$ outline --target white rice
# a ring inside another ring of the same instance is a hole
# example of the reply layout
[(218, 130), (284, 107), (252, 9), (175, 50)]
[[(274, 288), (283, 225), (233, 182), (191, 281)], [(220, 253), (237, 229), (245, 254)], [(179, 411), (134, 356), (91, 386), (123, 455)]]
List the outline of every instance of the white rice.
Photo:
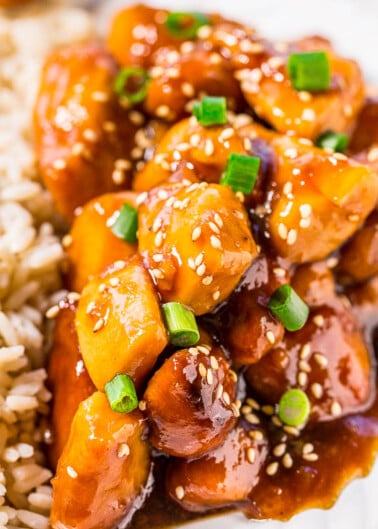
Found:
[(61, 298), (59, 271), (63, 251), (56, 233), (59, 221), (55, 216), (51, 197), (40, 182), (33, 150), (32, 125), (32, 110), (39, 83), (41, 66), (47, 53), (59, 45), (88, 39), (93, 33), (92, 22), (86, 12), (57, 2), (41, 0), (15, 12), (0, 8), (0, 290), (0, 528), (16, 529), (21, 528), (47, 529), (49, 525), (49, 514), (52, 492), (49, 483), (52, 473), (47, 467), (41, 442), (50, 438), (46, 419), (51, 395), (45, 386), (46, 372), (44, 367), (46, 359), (45, 321), (44, 314), (47, 308)]

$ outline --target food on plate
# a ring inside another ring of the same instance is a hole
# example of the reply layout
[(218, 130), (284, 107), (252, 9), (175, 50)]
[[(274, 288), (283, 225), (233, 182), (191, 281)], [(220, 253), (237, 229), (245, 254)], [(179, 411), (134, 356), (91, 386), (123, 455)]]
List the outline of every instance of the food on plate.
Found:
[[(18, 509), (12, 520), (45, 529), (49, 510), (52, 529), (110, 529), (119, 525), (136, 529), (168, 527), (219, 509), (241, 509), (249, 518), (286, 520), (308, 507), (330, 507), (350, 479), (369, 473), (378, 449), (378, 417), (376, 353), (378, 253), (376, 248), (378, 184), (377, 102), (366, 98), (363, 77), (357, 62), (339, 56), (327, 39), (312, 36), (286, 43), (267, 40), (254, 29), (215, 14), (176, 12), (134, 4), (117, 12), (102, 38), (79, 38), (52, 51), (44, 61), (34, 108), (35, 155), (40, 174), (53, 200), (53, 226), (44, 228), (48, 246), (58, 248), (54, 268), (46, 270), (45, 310), (50, 291), (52, 300), (46, 314), (52, 336), (47, 371), (49, 392), (38, 387), (39, 398), (53, 403), (42, 407), (46, 451), (53, 474), (51, 500), (23, 519), (20, 483), (9, 499)], [(15, 294), (6, 301), (11, 309), (18, 299)], [(58, 261), (64, 290), (53, 293), (59, 288)], [(34, 464), (44, 462), (40, 447)], [(12, 204), (12, 219), (22, 213)], [(52, 476), (47, 469), (38, 486)], [(30, 306), (26, 314), (37, 319)], [(54, 228), (62, 239), (57, 244)]]

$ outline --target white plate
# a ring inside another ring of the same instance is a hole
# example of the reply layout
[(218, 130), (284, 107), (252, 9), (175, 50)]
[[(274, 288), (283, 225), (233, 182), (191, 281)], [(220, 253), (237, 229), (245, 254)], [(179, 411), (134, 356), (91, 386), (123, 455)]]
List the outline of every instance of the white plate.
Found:
[[(275, 39), (295, 38), (310, 34), (320, 34), (332, 39), (340, 53), (358, 60), (362, 67), (369, 83), (378, 85), (378, 63), (377, 59), (378, 43), (378, 0), (315, 0), (311, 2), (302, 0), (148, 0), (151, 5), (179, 10), (196, 10), (217, 11), (256, 27), (262, 34)], [(189, 524), (187, 529), (245, 529), (255, 527), (259, 529), (378, 529), (378, 461), (371, 475), (366, 479), (354, 481), (346, 488), (333, 508), (328, 511), (318, 510), (310, 510), (298, 515), (286, 523), (270, 521), (264, 522), (252, 522), (247, 520), (240, 514), (227, 515)], [(102, 21), (108, 20), (110, 14), (115, 8), (132, 2), (125, 0), (105, 0), (102, 9), (104, 13)]]

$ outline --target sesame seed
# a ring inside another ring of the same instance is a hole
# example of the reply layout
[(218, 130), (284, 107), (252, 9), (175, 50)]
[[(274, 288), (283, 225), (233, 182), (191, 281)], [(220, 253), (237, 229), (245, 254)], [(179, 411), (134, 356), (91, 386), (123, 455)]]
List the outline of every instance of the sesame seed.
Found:
[(209, 346), (202, 345), (198, 345), (197, 348), (199, 352), (207, 356), (209, 355), (210, 348), (207, 347)]
[(159, 231), (156, 235), (154, 241), (156, 246), (159, 247), (162, 245), (163, 241), (163, 235), (161, 231)]
[(277, 267), (273, 269), (273, 273), (274, 273), (276, 277), (281, 277), (279, 278), (285, 277), (286, 273), (286, 272), (283, 268), (279, 267)]
[(129, 445), (125, 443), (121, 443), (118, 448), (117, 454), (119, 458), (121, 458), (129, 455), (130, 454), (130, 450)]
[(348, 215), (347, 219), (349, 220), (347, 221), (354, 222), (358, 222), (360, 218), (359, 215), (354, 214), (352, 215)]
[(213, 143), (211, 139), (206, 139), (205, 143), (204, 152), (206, 156), (211, 156), (214, 154), (215, 150), (214, 144)]
[(259, 404), (255, 399), (249, 397), (246, 399), (246, 403), (253, 409), (258, 410), (260, 409), (260, 405)]
[(138, 406), (139, 410), (141, 411), (145, 411), (147, 407), (147, 404), (145, 400), (140, 400)]
[(117, 127), (115, 123), (115, 122), (109, 120), (105, 120), (102, 126), (104, 131), (110, 133), (115, 132), (115, 131)]
[(275, 415), (271, 417), (271, 421), (273, 425), (274, 424), (277, 427), (282, 427), (283, 423), (282, 422), (279, 418), (279, 417)]
[(304, 109), (302, 113), (302, 120), (311, 122), (314, 121), (315, 121), (316, 117), (315, 111), (313, 109), (309, 108), (305, 109)]
[(291, 159), (296, 158), (298, 156), (298, 152), (297, 149), (293, 148), (289, 148), (284, 151), (284, 156)]
[(193, 257), (189, 257), (191, 258), (188, 258), (188, 265), (190, 269), (195, 270), (196, 266), (195, 263), (195, 259), (194, 261)]
[(215, 302), (216, 301), (220, 298), (220, 291), (218, 290), (216, 291), (212, 294), (212, 297)]
[(95, 333), (102, 329), (103, 328), (105, 324), (105, 320), (103, 318), (99, 318), (93, 328), (93, 332)]
[(211, 230), (212, 231), (217, 234), (220, 234), (220, 232), (219, 228), (215, 223), (210, 221), (209, 224), (209, 226)]
[(65, 169), (67, 165), (65, 160), (61, 159), (57, 159), (52, 163), (52, 167), (57, 170), (61, 170)]
[(112, 179), (115, 184), (119, 185), (125, 182), (125, 175), (123, 171), (121, 170), (117, 170), (117, 169), (112, 172)]
[(113, 287), (117, 287), (120, 283), (120, 279), (116, 277), (109, 279), (109, 284)]
[(293, 185), (292, 182), (288, 181), (289, 182), (286, 182), (283, 188), (283, 194), (287, 196), (291, 194), (293, 189)]
[(222, 395), (222, 397), (224, 401), (227, 404), (225, 405), (230, 405), (230, 401), (231, 402), (229, 394), (225, 391), (224, 391)]
[(273, 450), (273, 455), (277, 457), (281, 457), (285, 454), (287, 447), (286, 443), (281, 443), (277, 445), (276, 445)]
[(283, 456), (282, 461), (282, 463), (285, 468), (291, 468), (293, 465), (293, 460), (292, 456), (288, 453), (287, 453)]
[(200, 277), (201, 277), (205, 274), (206, 270), (206, 266), (205, 264), (201, 264), (201, 265), (197, 267), (196, 272), (196, 274)]
[(294, 229), (290, 229), (288, 233), (286, 241), (288, 245), (294, 245), (297, 239), (297, 231)]
[(159, 105), (161, 106), (157, 107), (156, 112), (155, 112), (158, 117), (165, 118), (169, 116), (170, 112), (170, 108), (166, 105)]
[(100, 293), (103, 293), (106, 289), (106, 284), (104, 283), (102, 283), (100, 284), (98, 289)]
[(278, 462), (274, 462), (270, 464), (266, 467), (266, 474), (270, 476), (271, 476), (275, 475), (278, 471), (279, 467), (279, 463)]
[(77, 292), (70, 292), (69, 294), (68, 292), (67, 298), (69, 301), (69, 302), (73, 303), (80, 300), (80, 294)]
[(311, 218), (301, 218), (299, 222), (299, 226), (304, 229), (306, 229), (310, 227), (311, 223)]
[(308, 381), (308, 376), (306, 372), (300, 371), (298, 374), (297, 380), (299, 385), (302, 387), (304, 387), (307, 385)]
[(75, 469), (71, 466), (67, 466), (66, 470), (68, 475), (72, 478), (75, 479), (78, 477), (78, 474)]
[(285, 224), (281, 223), (278, 226), (278, 234), (281, 239), (286, 240), (288, 235), (288, 230)]
[(311, 453), (314, 449), (314, 445), (311, 443), (305, 443), (302, 449), (302, 453), (303, 455)]
[(351, 117), (353, 114), (353, 109), (351, 105), (350, 104), (346, 104), (344, 107), (344, 115), (347, 117)]
[(198, 226), (194, 228), (192, 232), (192, 237), (191, 237), (193, 242), (194, 242), (200, 238), (202, 231), (201, 227)]
[(272, 345), (275, 343), (275, 336), (273, 332), (274, 331), (268, 330), (266, 333), (266, 337), (269, 343)]
[(286, 425), (284, 426), (283, 427), (284, 431), (289, 434), (294, 436), (298, 436), (300, 435), (300, 431), (298, 430), (299, 429), (292, 426)]
[(214, 52), (215, 53), (211, 53), (210, 58), (210, 63), (213, 64), (220, 64), (222, 62), (222, 58), (219, 54)]
[(299, 99), (303, 102), (308, 102), (312, 100), (312, 94), (309, 92), (305, 91), (302, 91), (298, 92), (298, 94)]
[(53, 305), (46, 311), (45, 315), (47, 319), (53, 319), (58, 315), (60, 311), (60, 307), (57, 305)]
[(304, 459), (311, 462), (317, 461), (319, 458), (318, 454), (314, 453), (308, 453), (310, 454), (305, 454), (302, 456), (303, 458)]
[(162, 219), (161, 217), (157, 217), (154, 222), (152, 227), (152, 231), (156, 233), (157, 232), (158, 232), (162, 225)]
[(298, 364), (298, 366), (300, 370), (308, 373), (311, 372), (311, 368), (307, 361), (305, 360), (300, 360)]
[(219, 238), (213, 235), (211, 235), (210, 238), (210, 242), (211, 246), (215, 249), (221, 249), (221, 242)]
[(206, 285), (204, 286), (209, 286), (213, 281), (213, 276), (211, 275), (209, 275), (205, 277), (202, 280), (202, 284)]
[(206, 379), (208, 384), (211, 385), (212, 385), (214, 380), (213, 378), (213, 374), (211, 370), (212, 369), (207, 369)]
[(211, 367), (215, 370), (217, 370), (219, 369), (219, 365), (218, 361), (215, 356), (211, 355), (210, 358), (210, 363)]
[(151, 274), (153, 275), (155, 279), (163, 279), (164, 277), (164, 273), (160, 270), (155, 268), (151, 270)]
[(92, 129), (88, 129), (90, 128), (83, 130), (83, 135), (84, 139), (90, 142), (94, 142), (93, 143), (98, 141), (98, 134)]
[(190, 41), (186, 41), (182, 43), (180, 47), (180, 50), (182, 54), (188, 54), (192, 53), (195, 47), (194, 43)]
[(183, 487), (181, 486), (177, 486), (175, 489), (175, 494), (177, 498), (177, 499), (181, 500), (183, 499), (185, 495), (185, 491)]
[(237, 374), (234, 370), (230, 369), (228, 370), (229, 374), (234, 382), (237, 382), (238, 380)]
[(252, 413), (247, 413), (249, 414), (244, 415), (245, 420), (249, 423), (255, 425), (260, 424), (260, 420), (258, 416), (256, 414)]
[(155, 254), (152, 256), (152, 260), (157, 263), (161, 263), (163, 261), (164, 257), (163, 255), (158, 253), (159, 254)]
[(250, 464), (253, 464), (255, 462), (256, 458), (256, 453), (254, 448), (250, 447), (247, 451), (247, 459)]
[(312, 208), (310, 204), (301, 204), (299, 208), (300, 214), (302, 218), (307, 218), (311, 216), (312, 212)]
[(223, 223), (222, 219), (218, 213), (215, 213), (214, 216), (214, 220), (216, 224), (217, 224), (219, 228), (222, 228), (223, 227)]
[(251, 406), (245, 405), (244, 404), (241, 408), (241, 411), (243, 415), (247, 414), (252, 412), (252, 410)]
[(189, 98), (193, 98), (195, 94), (195, 90), (193, 85), (191, 83), (185, 82), (181, 84), (181, 90), (184, 96), (185, 96)]
[(92, 313), (96, 306), (96, 304), (93, 300), (89, 302), (86, 309), (86, 313), (87, 315)]
[(190, 144), (194, 147), (198, 147), (201, 141), (201, 138), (199, 134), (192, 134), (189, 140)]
[(328, 366), (328, 360), (324, 355), (320, 353), (317, 353), (313, 355), (316, 362), (317, 362), (320, 367), (325, 368)]
[(375, 146), (369, 149), (367, 156), (367, 160), (370, 162), (374, 162), (378, 160), (378, 146)]
[(275, 410), (274, 411), (274, 407), (270, 405), (264, 405), (261, 407), (261, 411), (265, 414), (269, 416), (273, 415)]
[(233, 414), (236, 418), (240, 417), (240, 413), (239, 409), (235, 403), (231, 403), (231, 409), (233, 413)]
[(336, 417), (336, 416), (340, 416), (342, 413), (342, 408), (340, 404), (336, 401), (334, 401), (331, 406), (331, 414)]
[(139, 194), (136, 200), (136, 203), (138, 206), (142, 204), (146, 199), (148, 197), (148, 193), (146, 192), (141, 192), (143, 193)]
[(223, 385), (221, 384), (219, 384), (216, 391), (215, 395), (215, 399), (219, 400), (222, 397), (223, 393)]
[(303, 345), (300, 351), (300, 355), (299, 355), (301, 359), (306, 359), (311, 353), (311, 347), (309, 343), (307, 343)]
[(322, 387), (321, 384), (317, 383), (313, 383), (311, 386), (311, 392), (314, 397), (318, 399), (322, 398), (324, 392)]
[(209, 38), (212, 32), (212, 30), (210, 26), (209, 25), (205, 25), (201, 27), (200, 27), (197, 33), (198, 38), (205, 40)]
[(336, 267), (338, 265), (339, 261), (340, 260), (336, 257), (330, 257), (326, 262), (328, 268), (332, 269)]
[(202, 378), (205, 378), (207, 375), (207, 370), (203, 363), (201, 362), (200, 361), (198, 368), (199, 373)]
[(320, 328), (324, 326), (325, 322), (325, 321), (324, 317), (320, 314), (313, 316), (313, 321), (316, 326)]
[(106, 92), (100, 91), (94, 91), (93, 93), (92, 91), (91, 98), (92, 100), (98, 102), (106, 102), (109, 100), (109, 96)]
[(264, 435), (263, 434), (260, 430), (250, 430), (248, 433), (249, 437), (257, 441), (260, 441), (264, 439)]

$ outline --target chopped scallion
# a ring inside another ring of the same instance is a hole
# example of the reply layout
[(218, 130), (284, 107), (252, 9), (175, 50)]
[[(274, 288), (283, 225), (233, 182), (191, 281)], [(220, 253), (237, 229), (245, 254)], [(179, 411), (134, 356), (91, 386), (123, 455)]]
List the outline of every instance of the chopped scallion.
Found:
[(304, 425), (308, 420), (310, 413), (310, 402), (305, 392), (299, 389), (290, 389), (283, 394), (278, 405), (278, 415), (282, 422), (287, 425), (296, 427)]
[(170, 342), (174, 345), (183, 347), (187, 347), (198, 343), (200, 336), (198, 328), (194, 314), (190, 310), (180, 303), (176, 302), (168, 302), (163, 305), (162, 308), (170, 337)]
[(193, 107), (193, 114), (197, 119), (200, 124), (205, 127), (217, 125), (224, 125), (227, 121), (227, 102), (225, 97), (215, 97), (209, 96), (203, 98), (200, 103), (196, 103)]
[(329, 88), (331, 79), (330, 66), (327, 54), (322, 51), (312, 52), (294, 53), (289, 56), (288, 65), (288, 70), (291, 82), (295, 89), (299, 91), (304, 91), (315, 92), (327, 90)]
[(256, 181), (260, 165), (260, 158), (235, 153), (231, 153), (228, 160), (225, 172), (222, 176), (220, 184), (230, 186), (234, 192), (241, 192), (245, 194), (251, 193)]
[(170, 12), (165, 23), (166, 27), (171, 34), (180, 39), (192, 39), (196, 37), (199, 28), (205, 25), (208, 25), (210, 21), (208, 17), (202, 13), (194, 12)]
[(290, 285), (281, 285), (271, 296), (269, 303), (269, 308), (274, 315), (280, 320), (288, 331), (296, 331), (302, 328), (305, 324), (309, 315), (309, 308), (306, 303), (302, 300)]
[(129, 413), (138, 407), (138, 400), (134, 384), (131, 378), (127, 375), (123, 374), (118, 374), (111, 381), (106, 384), (104, 388), (112, 410), (121, 413)]
[(138, 67), (129, 67), (121, 70), (116, 78), (114, 86), (115, 91), (121, 99), (126, 99), (129, 103), (134, 104), (142, 102), (146, 97), (150, 78), (148, 72), (142, 68)]
[(346, 134), (339, 133), (328, 131), (324, 133), (317, 139), (316, 144), (318, 147), (332, 149), (333, 151), (343, 153), (346, 149), (350, 140)]
[(124, 203), (122, 206), (118, 217), (114, 224), (112, 225), (111, 229), (114, 235), (128, 242), (133, 243), (137, 242), (138, 219), (138, 215), (137, 210), (128, 204)]

